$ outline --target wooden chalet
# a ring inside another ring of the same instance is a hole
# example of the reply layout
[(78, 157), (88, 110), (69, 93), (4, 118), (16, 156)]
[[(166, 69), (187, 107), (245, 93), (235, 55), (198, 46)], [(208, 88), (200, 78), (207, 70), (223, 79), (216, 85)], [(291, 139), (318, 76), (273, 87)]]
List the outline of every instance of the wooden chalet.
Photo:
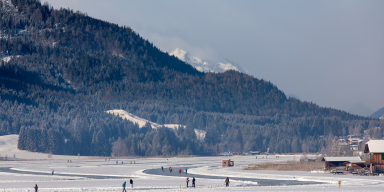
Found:
[(370, 159), (366, 160), (366, 164), (370, 166), (371, 168), (371, 172), (374, 173), (384, 173), (384, 140), (369, 140), (365, 145), (364, 153), (369, 153), (369, 158)]

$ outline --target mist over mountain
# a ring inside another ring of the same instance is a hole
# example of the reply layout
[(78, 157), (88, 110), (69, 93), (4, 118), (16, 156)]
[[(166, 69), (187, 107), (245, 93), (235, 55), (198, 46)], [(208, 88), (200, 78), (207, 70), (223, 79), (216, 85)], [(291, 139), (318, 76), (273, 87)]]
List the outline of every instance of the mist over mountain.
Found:
[[(192, 57), (180, 50), (178, 56), (184, 55), (184, 60), (161, 51), (148, 40), (144, 39), (129, 27), (121, 26), (92, 18), (86, 14), (68, 9), (54, 9), (49, 5), (36, 0), (18, 0), (6, 1), (0, 0), (0, 60), (0, 135), (11, 134), (19, 134), (18, 148), (24, 150), (76, 155), (127, 156), (131, 155), (144, 156), (173, 155), (215, 155), (224, 151), (271, 150), (279, 153), (296, 152), (317, 152), (328, 147), (335, 136), (358, 134), (373, 127), (384, 126), (379, 120), (353, 115), (339, 110), (322, 107), (310, 102), (302, 102), (295, 98), (289, 98), (272, 83), (235, 70), (229, 70), (222, 72), (201, 72), (187, 62), (200, 63), (203, 71), (204, 61)], [(153, 129), (149, 121), (144, 127), (106, 112), (121, 109), (140, 118), (162, 125), (167, 124), (185, 125), (185, 128), (171, 129), (164, 127)], [(204, 140), (198, 140), (195, 133), (196, 129), (206, 132)], [(229, 68), (218, 65), (213, 65), (224, 71)], [(382, 132), (374, 133), (374, 137), (382, 137)]]
[(290, 94), (286, 96), (289, 98), (294, 98), (300, 100), (300, 97), (294, 94)]
[(176, 48), (176, 49), (168, 54), (173, 55), (183, 61), (191, 65), (197, 69), (198, 71), (205, 72), (224, 72), (230, 70), (238, 71), (246, 74), (246, 70), (239, 66), (234, 64), (232, 64), (226, 61), (215, 63), (205, 61), (197, 57), (191, 55), (182, 49)]

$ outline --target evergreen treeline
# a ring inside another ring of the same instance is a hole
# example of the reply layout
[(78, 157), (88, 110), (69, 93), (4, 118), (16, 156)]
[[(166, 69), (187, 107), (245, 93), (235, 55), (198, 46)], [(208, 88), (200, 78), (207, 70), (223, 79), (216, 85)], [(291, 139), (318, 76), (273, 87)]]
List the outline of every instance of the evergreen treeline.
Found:
[[(287, 99), (284, 93), (271, 83), (234, 71), (228, 71), (224, 73), (202, 73), (175, 57), (161, 51), (148, 41), (143, 39), (129, 27), (121, 26), (92, 18), (85, 14), (67, 9), (55, 9), (36, 0), (12, 0), (13, 7), (0, 0), (0, 51), (1, 55), (0, 72), (0, 109), (0, 135), (20, 133), (19, 148), (33, 151), (50, 152), (55, 154), (108, 155), (144, 155), (213, 154), (227, 150), (237, 151), (250, 150), (269, 150), (279, 152), (315, 152), (327, 147), (327, 141), (319, 136), (331, 137), (353, 133), (359, 133), (373, 126), (384, 126), (377, 120), (360, 117), (338, 110), (320, 107), (312, 103), (299, 101), (293, 98)], [(159, 124), (176, 123), (187, 125), (186, 129), (171, 130), (166, 128), (153, 130), (148, 126), (140, 129), (136, 125), (104, 112), (115, 108), (125, 110)], [(193, 128), (207, 131), (205, 141), (197, 141)]]

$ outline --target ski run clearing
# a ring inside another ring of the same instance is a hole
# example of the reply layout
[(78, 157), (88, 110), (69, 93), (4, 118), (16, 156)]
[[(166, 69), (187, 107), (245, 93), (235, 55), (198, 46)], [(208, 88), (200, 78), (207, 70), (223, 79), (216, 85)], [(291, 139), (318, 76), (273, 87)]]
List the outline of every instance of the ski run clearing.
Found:
[[(124, 110), (118, 109), (113, 109), (115, 110), (110, 110), (105, 112), (116, 115), (122, 118), (132, 122), (135, 123), (137, 123), (139, 127), (140, 128), (144, 127), (147, 122), (149, 122), (150, 123), (152, 128), (155, 129), (162, 127), (162, 126), (167, 127), (173, 129), (177, 129), (180, 127), (185, 128), (185, 125), (175, 124), (167, 124), (161, 125), (150, 121), (139, 117), (135, 115)], [(203, 140), (205, 137), (206, 132), (202, 130), (194, 129), (196, 135), (199, 140)]]

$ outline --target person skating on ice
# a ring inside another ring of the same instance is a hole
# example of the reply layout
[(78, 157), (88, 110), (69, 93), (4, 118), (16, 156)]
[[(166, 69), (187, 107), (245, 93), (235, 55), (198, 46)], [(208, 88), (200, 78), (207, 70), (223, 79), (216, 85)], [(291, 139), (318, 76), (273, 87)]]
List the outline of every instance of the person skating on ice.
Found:
[(126, 192), (125, 186), (126, 188), (126, 182), (125, 182), (122, 184), (123, 190), (122, 192)]

